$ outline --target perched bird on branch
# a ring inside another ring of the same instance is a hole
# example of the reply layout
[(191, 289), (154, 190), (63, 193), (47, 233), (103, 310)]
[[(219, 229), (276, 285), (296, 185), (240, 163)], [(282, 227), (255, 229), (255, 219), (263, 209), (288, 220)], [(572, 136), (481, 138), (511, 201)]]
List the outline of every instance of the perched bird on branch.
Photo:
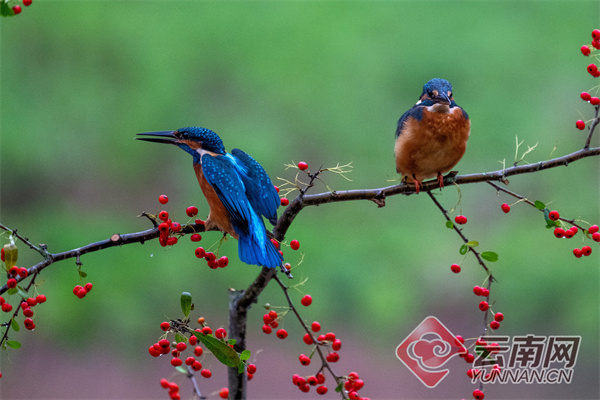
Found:
[(433, 78), (425, 84), (419, 101), (399, 119), (396, 131), (395, 154), (397, 172), (404, 176), (403, 182), (414, 183), (418, 194), (423, 180), (436, 177), (440, 188), (444, 186), (443, 179), (443, 174), (449, 171), (460, 161), (464, 154), (470, 133), (470, 121), (466, 112), (454, 102), (451, 84), (446, 80), (438, 78)]
[(238, 247), (239, 257), (243, 262), (271, 268), (282, 265), (283, 257), (268, 237), (264, 223), (261, 216), (265, 216), (274, 225), (277, 220), (277, 209), (280, 204), (280, 199), (269, 177), (261, 165), (249, 155), (238, 149), (233, 149), (230, 154), (226, 152), (221, 138), (214, 132), (206, 128), (194, 127), (187, 127), (172, 131), (153, 132), (138, 134), (148, 137), (139, 137), (135, 139), (158, 143), (174, 144), (191, 155), (193, 159), (193, 166), (201, 189), (210, 207), (210, 212), (205, 224), (207, 230), (215, 227), (221, 231), (228, 233), (239, 241)]

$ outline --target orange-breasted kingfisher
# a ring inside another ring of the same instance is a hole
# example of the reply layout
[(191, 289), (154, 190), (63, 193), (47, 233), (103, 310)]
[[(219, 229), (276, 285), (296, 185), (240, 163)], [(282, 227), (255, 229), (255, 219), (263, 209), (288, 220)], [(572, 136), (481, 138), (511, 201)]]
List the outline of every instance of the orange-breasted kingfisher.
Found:
[(439, 187), (443, 187), (443, 174), (449, 171), (460, 161), (464, 154), (470, 133), (470, 121), (467, 114), (453, 99), (452, 85), (446, 80), (438, 78), (433, 78), (425, 84), (419, 101), (399, 119), (396, 131), (395, 154), (397, 172), (404, 176), (403, 182), (414, 183), (418, 194), (423, 180), (437, 176)]
[(171, 131), (152, 132), (137, 134), (149, 137), (136, 138), (151, 142), (173, 144), (190, 154), (193, 158), (193, 165), (196, 176), (210, 209), (205, 225), (206, 229), (216, 228), (238, 239), (239, 258), (246, 263), (272, 268), (282, 265), (283, 258), (268, 237), (262, 216), (266, 217), (274, 226), (277, 221), (277, 209), (280, 204), (279, 196), (271, 180), (261, 165), (253, 158), (239, 149), (234, 149), (228, 154), (220, 137), (209, 129), (198, 127), (187, 127)]

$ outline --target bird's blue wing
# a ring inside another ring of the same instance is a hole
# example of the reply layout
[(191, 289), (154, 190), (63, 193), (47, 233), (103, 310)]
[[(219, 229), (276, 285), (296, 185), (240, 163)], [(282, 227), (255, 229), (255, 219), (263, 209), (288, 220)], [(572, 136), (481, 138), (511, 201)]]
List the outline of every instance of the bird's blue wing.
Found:
[(239, 243), (238, 248), (240, 258), (243, 262), (272, 268), (282, 264), (283, 259), (281, 255), (267, 236), (266, 230), (262, 219), (258, 214), (247, 195), (248, 190), (244, 182), (248, 179), (241, 173), (236, 161), (227, 156), (213, 156), (206, 154), (201, 157), (203, 175), (207, 181), (213, 188), (230, 215), (231, 223), (238, 236)]
[(243, 168), (240, 168), (240, 175), (246, 189), (246, 195), (254, 210), (260, 215), (264, 215), (274, 225), (277, 220), (277, 209), (280, 204), (280, 200), (271, 180), (263, 168), (256, 160), (246, 153), (238, 149), (233, 149), (231, 152), (232, 158), (239, 162)]
[(419, 121), (423, 118), (423, 109), (426, 107), (419, 105), (415, 105), (410, 109), (403, 114), (399, 120), (398, 123), (395, 136), (397, 138), (402, 132), (403, 126), (407, 119), (412, 118), (417, 119), (415, 120)]
[(206, 154), (201, 157), (203, 174), (208, 182), (213, 188), (221, 201), (229, 213), (233, 227), (238, 235), (248, 234), (249, 224), (252, 218), (252, 210), (245, 195), (245, 187), (235, 167), (229, 159), (224, 156), (213, 156)]

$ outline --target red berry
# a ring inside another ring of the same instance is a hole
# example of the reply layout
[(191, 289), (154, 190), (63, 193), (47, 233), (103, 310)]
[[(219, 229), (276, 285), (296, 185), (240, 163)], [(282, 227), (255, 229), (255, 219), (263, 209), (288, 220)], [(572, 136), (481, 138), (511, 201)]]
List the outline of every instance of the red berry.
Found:
[(581, 251), (584, 256), (588, 256), (591, 255), (592, 251), (591, 247), (589, 246), (585, 246), (583, 247), (582, 247)]
[(93, 286), (93, 284), (89, 282), (85, 284), (84, 287), (88, 292), (92, 290)]
[(306, 366), (310, 365), (311, 359), (307, 356), (305, 354), (301, 354), (299, 357), (299, 360), (302, 365)]
[(335, 339), (332, 343), (332, 349), (335, 351), (339, 351), (341, 348), (341, 340), (339, 339)]
[(327, 393), (328, 389), (326, 386), (322, 385), (317, 387), (316, 391), (319, 395), (323, 395)]
[(600, 229), (598, 225), (593, 225), (588, 229), (588, 233), (592, 234), (600, 231)]
[(227, 336), (226, 330), (223, 328), (218, 328), (215, 332), (215, 337), (218, 339), (222, 339)]
[(463, 215), (459, 215), (455, 217), (455, 222), (460, 225), (468, 223), (467, 222), (467, 217)]
[(7, 303), (3, 303), (1, 307), (2, 311), (7, 312), (13, 311), (12, 310), (13, 308), (11, 304)]
[(28, 6), (32, 4), (32, 0), (23, 0), (22, 3), (23, 1), (23, 5)]
[(591, 95), (587, 92), (582, 92), (580, 95), (581, 99), (585, 101), (589, 101), (591, 99)]
[(205, 257), (206, 253), (203, 247), (199, 247), (195, 249), (195, 254), (197, 258), (203, 258)]
[(592, 239), (597, 242), (600, 242), (600, 232), (596, 232), (592, 234)]
[(212, 372), (208, 369), (202, 369), (200, 373), (205, 378), (210, 378), (212, 376)]
[(190, 238), (192, 242), (197, 242), (201, 240), (202, 238), (200, 234), (196, 233), (194, 234), (192, 234)]
[(303, 338), (303, 341), (308, 345), (310, 345), (314, 343), (312, 337), (309, 333), (306, 333)]
[(198, 213), (198, 208), (194, 206), (190, 206), (186, 208), (186, 213), (189, 217), (193, 217), (197, 215)]
[(284, 329), (279, 329), (276, 333), (277, 337), (281, 339), (285, 339), (288, 335), (288, 332)]
[(223, 256), (218, 260), (218, 264), (220, 268), (225, 268), (228, 264), (229, 262), (228, 257), (224, 256)]
[(548, 217), (549, 219), (554, 221), (558, 220), (560, 216), (558, 212), (559, 211), (554, 210), (549, 212)]
[(173, 357), (171, 360), (171, 365), (176, 367), (182, 365), (183, 363), (181, 359), (177, 357)]
[(5, 260), (5, 251), (3, 247), (0, 250), (0, 259), (3, 263)]
[(206, 326), (202, 328), (201, 332), (205, 335), (212, 334), (212, 329), (210, 327)]
[(167, 211), (163, 210), (159, 212), (158, 216), (161, 220), (166, 222), (169, 218), (169, 215)]
[(176, 349), (181, 352), (185, 351), (187, 348), (187, 346), (185, 342), (178, 342), (176, 345)]
[(20, 14), (22, 10), (20, 6), (18, 5), (16, 5), (12, 7), (12, 9), (15, 15)]
[(590, 99), (590, 103), (593, 105), (599, 105), (600, 103), (600, 98), (596, 97), (591, 97)]
[(488, 310), (489, 306), (488, 302), (486, 301), (481, 301), (479, 304), (479, 308), (481, 311), (485, 311)]
[(475, 399), (476, 400), (483, 400), (485, 396), (484, 397), (484, 393), (481, 390), (477, 389), (473, 391), (473, 396)]
[(325, 340), (329, 341), (333, 341), (337, 338), (336, 337), (335, 333), (331, 332), (330, 332), (325, 335)]
[(591, 34), (593, 39), (596, 40), (600, 40), (600, 30), (598, 29), (594, 29)]
[(256, 365), (252, 364), (249, 364), (247, 367), (247, 373), (252, 374), (256, 373), (257, 368)]
[(160, 195), (158, 199), (160, 204), (164, 204), (163, 205), (168, 203), (168, 199), (167, 195)]
[(459, 273), (461, 271), (461, 267), (457, 264), (452, 264), (451, 267), (451, 271), (454, 273)]
[(33, 310), (32, 312), (31, 308), (25, 308), (23, 311), (24, 316), (27, 317), (32, 317), (33, 315)]
[(581, 46), (581, 51), (584, 56), (589, 56), (590, 52), (591, 52), (590, 48), (586, 45), (582, 45), (584, 46)]
[(17, 284), (17, 282), (15, 278), (11, 278), (7, 280), (7, 287), (10, 288), (16, 288)]
[(287, 206), (289, 203), (289, 199), (288, 199), (284, 197), (285, 198), (281, 198), (280, 203), (283, 206)]
[(481, 296), (484, 297), (485, 297), (489, 296), (490, 290), (486, 288), (482, 288), (482, 292)]
[(201, 362), (196, 360), (191, 366), (194, 371), (198, 371), (202, 369), (202, 364)]
[(504, 315), (500, 312), (499, 312), (494, 315), (494, 320), (499, 322), (503, 321), (504, 317)]
[(555, 237), (560, 238), (561, 238), (565, 236), (565, 230), (563, 229), (564, 228), (558, 227), (554, 229), (554, 233)]
[(319, 384), (323, 384), (325, 381), (325, 375), (324, 377), (323, 373), (318, 373), (316, 376), (318, 385)]
[(290, 246), (292, 250), (298, 250), (300, 246), (299, 241), (294, 239), (290, 242)]
[(20, 269), (19, 267), (18, 275), (22, 278), (24, 278), (28, 276), (28, 270), (26, 268), (22, 267)]
[(573, 255), (574, 253), (575, 257), (580, 258), (582, 257), (583, 253), (581, 249), (575, 248), (573, 251)]
[(37, 303), (40, 304), (46, 302), (47, 299), (45, 295), (43, 294), (39, 294), (36, 298)]
[(336, 352), (331, 352), (333, 353), (330, 353), (326, 356), (326, 360), (329, 362), (335, 363), (335, 362), (339, 361), (339, 354)]
[(593, 63), (588, 65), (587, 70), (590, 74), (594, 75), (598, 70), (597, 66)]
[(474, 294), (478, 296), (482, 295), (483, 288), (479, 286), (475, 286), (473, 289)]
[(229, 396), (229, 389), (225, 387), (219, 391), (219, 397), (223, 399), (227, 399)]
[(195, 335), (191, 335), (189, 339), (188, 340), (189, 344), (193, 346), (195, 346), (196, 345), (198, 340), (196, 336)]
[(200, 357), (203, 353), (203, 348), (199, 346), (196, 346), (194, 349), (194, 353), (196, 357)]
[(272, 310), (270, 310), (268, 314), (269, 318), (272, 320), (277, 319), (278, 315), (276, 311)]
[(510, 207), (507, 203), (503, 203), (501, 206), (501, 208), (504, 213), (508, 213), (510, 211)]
[(270, 326), (266, 324), (264, 325), (263, 325), (262, 329), (265, 334), (269, 334), (273, 331), (272, 330), (271, 326)]
[(311, 329), (313, 332), (317, 332), (320, 331), (321, 327), (320, 323), (316, 321), (314, 321), (311, 325)]
[(353, 386), (356, 391), (360, 390), (364, 385), (364, 381), (361, 379), (357, 379), (356, 381), (355, 379)]
[(25, 318), (24, 322), (24, 326), (29, 330), (33, 330), (35, 327), (35, 325), (32, 319), (28, 317), (29, 318)]
[(301, 299), (301, 303), (303, 306), (307, 306), (311, 305), (312, 301), (312, 297), (311, 296), (307, 294)]
[(500, 323), (499, 322), (494, 320), (490, 324), (490, 328), (494, 330), (498, 329), (500, 327)]
[(305, 170), (308, 169), (308, 166), (306, 162), (299, 162), (298, 164), (298, 168), (301, 170)]
[(181, 230), (181, 226), (180, 223), (176, 222), (173, 222), (170, 227), (173, 232), (179, 232)]
[(564, 231), (564, 237), (567, 238), (571, 238), (575, 235), (575, 231), (572, 230), (572, 229), (568, 229)]
[(592, 46), (596, 49), (600, 49), (600, 40), (593, 40), (592, 42)]

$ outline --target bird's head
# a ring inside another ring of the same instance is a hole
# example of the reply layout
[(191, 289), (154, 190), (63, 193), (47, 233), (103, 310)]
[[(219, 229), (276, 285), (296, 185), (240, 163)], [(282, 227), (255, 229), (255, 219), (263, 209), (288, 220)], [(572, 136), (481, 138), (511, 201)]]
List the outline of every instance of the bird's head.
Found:
[(440, 103), (444, 105), (451, 106), (455, 105), (452, 93), (452, 86), (446, 79), (434, 78), (429, 81), (424, 85), (422, 94), (418, 103), (417, 104), (428, 106)]
[(138, 137), (135, 139), (158, 143), (162, 143), (173, 144), (184, 150), (193, 156), (195, 160), (199, 161), (199, 158), (205, 153), (225, 154), (225, 149), (219, 136), (214, 132), (207, 128), (195, 127), (186, 127), (171, 131), (166, 131), (142, 133), (138, 134), (148, 137)]

